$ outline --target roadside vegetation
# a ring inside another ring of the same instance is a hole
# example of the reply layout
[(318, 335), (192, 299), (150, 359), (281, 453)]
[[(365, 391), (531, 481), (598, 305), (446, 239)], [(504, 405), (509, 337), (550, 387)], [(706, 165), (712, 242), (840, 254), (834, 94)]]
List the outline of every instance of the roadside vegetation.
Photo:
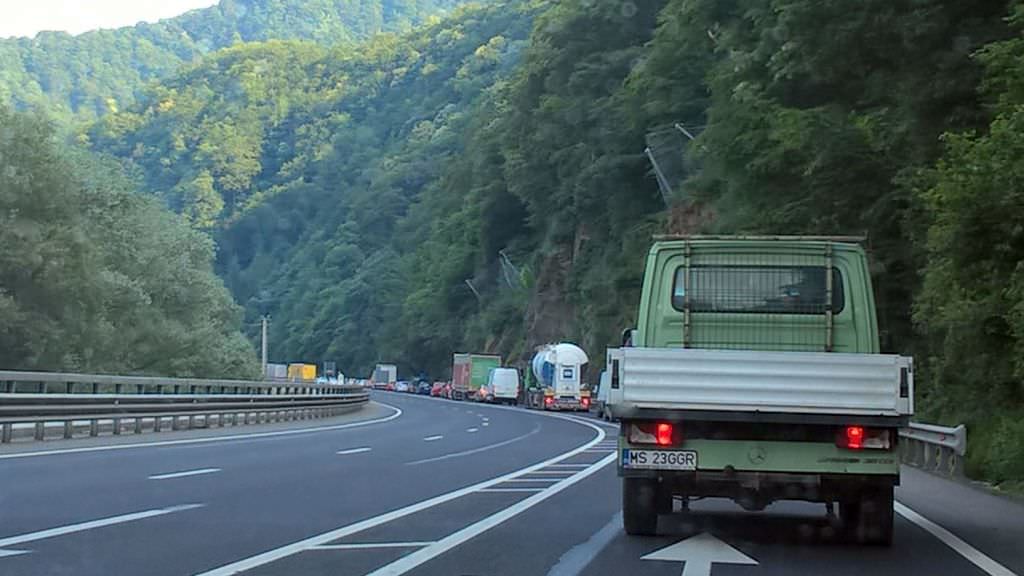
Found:
[(259, 368), (251, 345), (239, 330), (241, 311), (212, 269), (214, 246), (209, 237), (193, 229), (151, 197), (138, 194), (117, 167), (104, 164), (82, 151), (71, 151), (56, 142), (50, 123), (34, 116), (14, 113), (0, 104), (0, 364), (4, 369), (236, 378), (259, 377)]

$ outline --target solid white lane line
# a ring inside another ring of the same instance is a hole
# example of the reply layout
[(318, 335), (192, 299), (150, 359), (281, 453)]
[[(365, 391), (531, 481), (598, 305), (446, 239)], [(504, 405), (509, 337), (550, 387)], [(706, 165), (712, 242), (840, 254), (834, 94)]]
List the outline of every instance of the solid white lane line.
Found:
[(368, 549), (391, 548), (423, 547), (433, 544), (433, 541), (424, 541), (422, 542), (397, 542), (375, 543), (331, 544), (326, 544), (313, 547), (311, 550), (345, 550)]
[(31, 552), (30, 550), (4, 550), (0, 549), (0, 559), (9, 556), (14, 556), (23, 554), (27, 554)]
[(204, 469), (200, 469), (185, 471), (153, 475), (149, 476), (148, 479), (153, 480), (160, 480), (184, 477), (207, 474), (219, 472), (222, 470), (218, 468), (206, 468)]
[(532, 476), (535, 475), (558, 475), (565, 476), (574, 474), (576, 471), (569, 469), (563, 469), (559, 470), (537, 471), (528, 474)]
[(506, 483), (515, 482), (540, 483), (554, 483), (563, 479), (559, 478), (542, 478), (538, 479), (534, 478), (514, 478), (506, 481)]
[(592, 475), (608, 465), (616, 461), (617, 454), (610, 454), (590, 467), (569, 478), (564, 479), (544, 490), (519, 501), (504, 509), (441, 539), (433, 544), (401, 558), (370, 573), (365, 576), (399, 576), (412, 570), (426, 562), (496, 526), (501, 524)]
[(622, 533), (622, 512), (620, 511), (612, 517), (609, 522), (585, 542), (577, 545), (570, 549), (562, 555), (557, 564), (550, 568), (546, 576), (577, 576), (583, 572), (606, 546)]
[(475, 428), (470, 428), (466, 429), (466, 432), (469, 433), (474, 433), (478, 431), (478, 428), (473, 427)]
[(23, 534), (0, 539), (0, 548), (73, 533), (118, 524), (125, 523), (197, 508), (204, 506), (204, 504), (185, 504), (158, 509), (154, 509), (110, 517)]
[(586, 468), (593, 464), (592, 463), (566, 464), (561, 464), (555, 463), (547, 467), (552, 468)]
[(991, 576), (1017, 576), (1015, 573), (983, 553), (941, 526), (922, 516), (913, 510), (898, 502), (894, 502), (895, 511), (908, 520), (934, 536), (972, 563)]
[(355, 454), (359, 453), (368, 452), (373, 449), (369, 447), (361, 447), (357, 448), (349, 449), (337, 451), (336, 454), (341, 455)]
[(534, 429), (527, 433), (504, 441), (469, 450), (451, 453), (439, 456), (415, 461), (407, 462), (406, 465), (416, 465), (470, 455), (500, 447), (522, 440), (539, 432), (541, 427), (538, 424)]
[(0, 454), (0, 460), (52, 455), (129, 449), (134, 448), (156, 447), (253, 439), (337, 430), (363, 426), (391, 421), (401, 416), (403, 412), (400, 408), (380, 403), (375, 403), (395, 411), (395, 413), (385, 417), (369, 420), (336, 425), (265, 432), (259, 432), (189, 439), (171, 440), (87, 447), (49, 450), (6, 454)]
[(480, 490), (477, 492), (500, 493), (519, 493), (526, 492), (530, 493), (539, 492), (545, 489), (543, 488), (489, 488)]
[(480, 490), (497, 485), (517, 474), (521, 474), (540, 469), (578, 453), (605, 438), (605, 430), (591, 424), (572, 420), (590, 428), (597, 432), (594, 439), (573, 450), (525, 468), (425, 500), (413, 504), (381, 515), (323, 533), (222, 566), (194, 576), (228, 576), (268, 564), (303, 551), (410, 515), (462, 497)]
[(443, 439), (444, 435), (436, 435), (432, 436), (424, 437), (423, 440), (428, 442)]

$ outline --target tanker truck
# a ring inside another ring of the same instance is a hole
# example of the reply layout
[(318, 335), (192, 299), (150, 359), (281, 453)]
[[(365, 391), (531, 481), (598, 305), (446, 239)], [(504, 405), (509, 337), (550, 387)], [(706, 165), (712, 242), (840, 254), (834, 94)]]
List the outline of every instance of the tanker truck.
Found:
[(585, 352), (576, 345), (570, 343), (546, 344), (539, 347), (531, 362), (532, 371), (540, 388), (530, 395), (530, 407), (548, 410), (589, 411), (591, 398), (589, 390), (582, 390), (582, 372), (589, 360)]

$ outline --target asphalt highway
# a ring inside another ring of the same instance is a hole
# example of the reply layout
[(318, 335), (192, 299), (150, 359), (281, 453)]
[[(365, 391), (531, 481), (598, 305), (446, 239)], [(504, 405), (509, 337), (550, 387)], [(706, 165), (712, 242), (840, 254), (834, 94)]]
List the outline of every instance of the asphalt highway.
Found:
[(780, 502), (759, 513), (745, 512), (726, 500), (695, 502), (690, 513), (662, 517), (662, 537), (628, 538), (621, 530), (620, 487), (614, 464), (615, 427), (590, 418), (455, 402), (391, 393), (374, 393), (376, 403), (361, 412), (330, 419), (232, 429), (22, 444), (0, 448), (0, 575), (307, 575), (568, 576), (657, 575), (716, 576), (822, 574), (1024, 576), (1024, 506), (965, 484), (906, 468), (898, 492), (896, 536), (891, 549), (840, 544), (822, 506)]

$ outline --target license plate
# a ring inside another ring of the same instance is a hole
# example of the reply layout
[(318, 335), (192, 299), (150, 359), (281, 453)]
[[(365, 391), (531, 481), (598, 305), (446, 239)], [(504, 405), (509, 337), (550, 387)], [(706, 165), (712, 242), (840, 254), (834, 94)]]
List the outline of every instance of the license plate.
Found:
[(622, 449), (622, 464), (623, 468), (642, 469), (693, 470), (697, 469), (697, 452), (685, 450), (650, 450)]

